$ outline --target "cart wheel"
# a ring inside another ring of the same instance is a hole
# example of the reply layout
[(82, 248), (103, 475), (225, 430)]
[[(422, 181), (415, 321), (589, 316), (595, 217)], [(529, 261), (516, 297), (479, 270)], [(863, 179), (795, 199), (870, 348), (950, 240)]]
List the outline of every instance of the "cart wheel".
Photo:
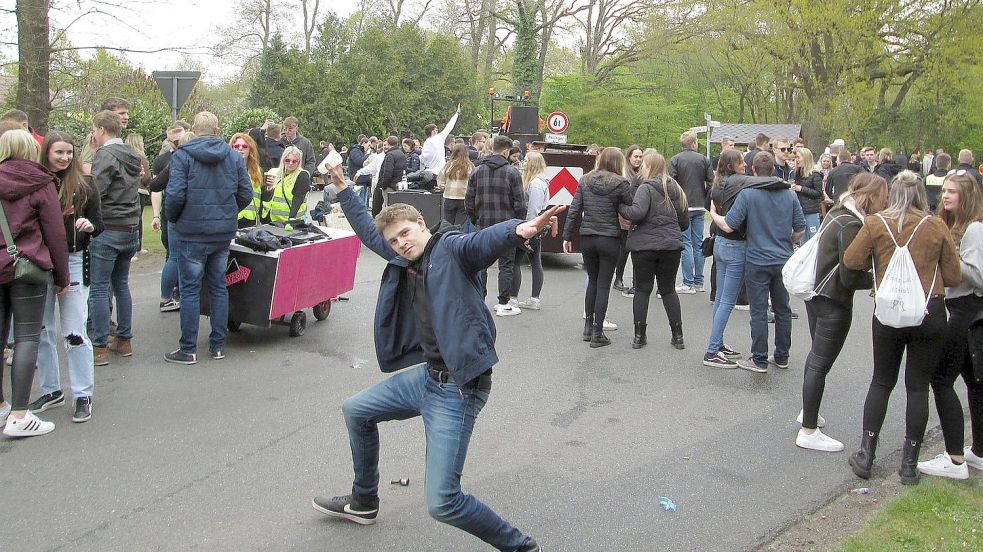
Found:
[(293, 313), (290, 323), (289, 335), (292, 337), (298, 337), (304, 334), (307, 323), (307, 318), (305, 313), (301, 311)]
[(228, 330), (232, 332), (236, 332), (240, 331), (241, 326), (241, 322), (232, 320), (230, 319), (227, 324)]
[(329, 300), (318, 304), (313, 307), (313, 314), (316, 319), (320, 321), (324, 320), (329, 316), (331, 309), (331, 301)]

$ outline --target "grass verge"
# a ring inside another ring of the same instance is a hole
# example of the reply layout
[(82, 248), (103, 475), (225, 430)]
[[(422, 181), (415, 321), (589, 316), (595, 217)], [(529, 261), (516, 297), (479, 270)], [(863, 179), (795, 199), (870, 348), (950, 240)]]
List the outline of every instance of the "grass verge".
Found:
[(969, 480), (961, 481), (929, 477), (923, 477), (919, 485), (908, 490), (887, 506), (863, 529), (838, 547), (838, 552), (858, 552), (910, 550), (928, 551), (971, 550), (983, 550), (983, 480), (978, 472), (973, 471)]

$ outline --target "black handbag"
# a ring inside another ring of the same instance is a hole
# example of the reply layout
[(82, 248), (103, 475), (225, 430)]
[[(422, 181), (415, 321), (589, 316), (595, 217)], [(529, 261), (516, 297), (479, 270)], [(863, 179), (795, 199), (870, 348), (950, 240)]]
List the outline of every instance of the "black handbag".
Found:
[(1, 201), (0, 204), (0, 227), (7, 246), (7, 251), (13, 260), (14, 272), (14, 281), (27, 284), (45, 285), (49, 282), (50, 271), (43, 269), (30, 259), (21, 255), (12, 236), (6, 216)]
[(701, 252), (704, 258), (708, 258), (713, 256), (714, 247), (715, 239), (715, 235), (711, 234), (710, 236), (706, 237), (703, 241), (701, 245)]
[(973, 369), (974, 380), (978, 383), (983, 383), (983, 312), (979, 312), (971, 323), (967, 331), (968, 348), (970, 353)]

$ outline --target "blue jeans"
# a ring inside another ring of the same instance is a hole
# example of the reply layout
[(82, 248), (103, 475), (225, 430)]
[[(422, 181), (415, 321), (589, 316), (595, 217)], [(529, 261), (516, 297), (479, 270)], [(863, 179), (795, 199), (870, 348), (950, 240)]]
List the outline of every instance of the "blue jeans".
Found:
[(82, 284), (83, 269), (82, 252), (74, 252), (69, 255), (70, 289), (64, 296), (57, 297), (52, 283), (48, 287), (41, 336), (38, 351), (37, 367), (41, 394), (47, 394), (61, 389), (58, 350), (58, 335), (55, 317), (55, 301), (59, 306), (61, 329), (61, 335), (65, 342), (70, 383), (73, 399), (92, 396), (94, 379), (94, 369), (92, 344), (87, 335), (86, 326), (88, 307), (89, 287)]
[(229, 303), (225, 277), (228, 261), (230, 243), (226, 241), (214, 242), (195, 242), (183, 240), (179, 238), (171, 244), (177, 245), (179, 284), (181, 299), (180, 319), (181, 327), (180, 350), (185, 353), (196, 354), (200, 315), (200, 296), (203, 279), (207, 282), (209, 296), (211, 331), (209, 337), (209, 351), (218, 351), (224, 348), (227, 333)]
[[(178, 287), (179, 283), (178, 276), (178, 266), (176, 249), (172, 249), (171, 241), (171, 236), (174, 231), (169, 229), (168, 236), (168, 246), (165, 260), (161, 275), (161, 299), (166, 300), (172, 298), (174, 294), (174, 288)], [(166, 221), (162, 224), (171, 224)]]
[(752, 342), (751, 350), (754, 363), (760, 367), (766, 367), (768, 355), (768, 299), (770, 293), (772, 309), (775, 315), (775, 342), (774, 357), (776, 361), (782, 363), (788, 360), (791, 343), (791, 310), (789, 306), (789, 296), (783, 282), (781, 273), (783, 265), (758, 266), (748, 262), (745, 267), (746, 287), (750, 308), (750, 326)]
[(701, 251), (702, 244), (704, 237), (704, 210), (689, 212), (690, 227), (683, 232), (683, 243), (682, 264), (683, 284), (688, 286), (703, 285), (704, 281), (703, 271), (704, 267), (704, 258)]
[(724, 343), (723, 335), (731, 313), (734, 307), (744, 281), (746, 246), (746, 240), (731, 240), (718, 235), (715, 239), (714, 246), (714, 260), (716, 264), (716, 299), (713, 304), (711, 330), (706, 353), (713, 354), (719, 352)]
[(436, 519), (472, 534), (499, 550), (514, 550), (526, 544), (527, 537), (476, 498), (461, 491), (461, 477), (474, 424), (479, 413), (489, 397), (490, 391), (459, 387), (452, 383), (439, 383), (429, 376), (426, 365), (421, 364), (403, 370), (383, 381), (345, 400), (342, 407), (350, 439), (355, 475), (352, 492), (366, 496), (377, 496), (379, 480), (379, 422), (422, 417), (426, 436), (425, 496), (429, 514)]
[(818, 213), (804, 215), (805, 223), (804, 235), (799, 242), (800, 245), (805, 244), (808, 240), (818, 232), (821, 221)]
[(111, 288), (116, 300), (117, 326), (117, 337), (121, 339), (132, 339), (132, 300), (128, 283), (128, 277), (132, 257), (137, 253), (139, 246), (139, 234), (135, 232), (126, 232), (106, 230), (91, 240), (89, 248), (90, 260), (90, 293), (88, 301), (89, 311), (94, 333), (93, 346), (105, 348), (108, 344), (110, 311), (109, 296)]

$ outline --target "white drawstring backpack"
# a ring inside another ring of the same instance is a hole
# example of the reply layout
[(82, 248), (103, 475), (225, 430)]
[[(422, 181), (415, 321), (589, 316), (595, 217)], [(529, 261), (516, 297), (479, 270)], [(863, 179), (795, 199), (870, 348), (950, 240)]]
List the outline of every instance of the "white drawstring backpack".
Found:
[(836, 272), (838, 264), (826, 275), (820, 284), (816, 286), (816, 276), (820, 238), (833, 221), (843, 217), (848, 217), (852, 215), (841, 215), (826, 222), (812, 238), (796, 250), (786, 262), (782, 270), (783, 283), (790, 294), (806, 301), (810, 300), (817, 295), (816, 290), (822, 288)]
[[(880, 323), (888, 327), (900, 328), (920, 326), (927, 312), (928, 297), (922, 285), (908, 247), (922, 223), (930, 217), (926, 216), (917, 224), (905, 245), (899, 245), (884, 217), (878, 214), (885, 226), (896, 248), (885, 270), (880, 286), (877, 286), (876, 261), (874, 265), (875, 292), (874, 297), (875, 307), (874, 314)], [(934, 287), (938, 273), (938, 263), (928, 294)]]

